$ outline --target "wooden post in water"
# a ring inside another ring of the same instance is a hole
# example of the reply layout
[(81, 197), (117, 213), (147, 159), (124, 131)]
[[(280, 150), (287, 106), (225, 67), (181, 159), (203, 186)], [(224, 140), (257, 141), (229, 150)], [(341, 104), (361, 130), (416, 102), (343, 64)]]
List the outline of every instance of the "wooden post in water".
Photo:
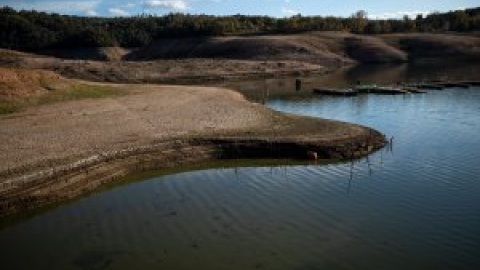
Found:
[(295, 82), (295, 87), (296, 91), (298, 91), (302, 90), (302, 82), (300, 78), (297, 78)]

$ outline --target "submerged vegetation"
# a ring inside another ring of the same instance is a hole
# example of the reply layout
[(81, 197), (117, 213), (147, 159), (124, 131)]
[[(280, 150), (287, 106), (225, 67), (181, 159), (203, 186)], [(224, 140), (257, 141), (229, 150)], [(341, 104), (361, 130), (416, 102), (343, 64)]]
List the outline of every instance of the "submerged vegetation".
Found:
[(193, 15), (176, 13), (163, 16), (144, 15), (133, 17), (123, 17), (111, 18), (70, 16), (33, 11), (16, 11), (9, 7), (2, 7), (0, 11), (0, 47), (12, 49), (33, 51), (48, 48), (83, 47), (106, 47), (110, 46), (137, 47), (145, 45), (158, 38), (175, 37), (206, 37), (210, 36), (289, 33), (308, 31), (340, 31), (369, 34), (412, 32), (469, 31), (480, 30), (480, 8), (461, 10), (444, 13), (436, 13), (426, 16), (418, 15), (414, 20), (407, 17), (400, 19), (376, 20), (368, 19), (366, 12), (360, 11), (347, 18), (296, 15), (288, 18), (276, 18), (264, 16), (246, 16), (242, 15), (226, 16)]

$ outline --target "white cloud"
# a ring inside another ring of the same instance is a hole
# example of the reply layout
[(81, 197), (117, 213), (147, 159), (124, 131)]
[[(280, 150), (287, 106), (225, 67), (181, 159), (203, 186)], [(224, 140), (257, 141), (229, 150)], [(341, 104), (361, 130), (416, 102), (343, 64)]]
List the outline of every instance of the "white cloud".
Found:
[(122, 7), (128, 8), (132, 8), (138, 5), (134, 3), (128, 3), (126, 4)]
[(97, 12), (94, 10), (86, 10), (85, 13), (85, 15), (90, 16), (97, 16), (99, 15), (98, 12)]
[(132, 2), (128, 2), (128, 3), (120, 5), (118, 5), (108, 8), (108, 12), (111, 16), (122, 17), (128, 16), (130, 15), (130, 11), (131, 9), (136, 7), (137, 5), (137, 4)]
[(130, 13), (122, 9), (118, 8), (109, 8), (108, 11), (111, 14), (109, 15), (116, 16), (128, 16), (129, 14)]
[(166, 1), (160, 0), (149, 0), (144, 2), (144, 6), (147, 8), (158, 8), (169, 9), (179, 11), (183, 11), (188, 9), (189, 7), (186, 0), (170, 0)]
[(87, 15), (92, 14), (95, 12), (96, 7), (100, 4), (101, 0), (72, 1), (61, 1), (57, 0), (41, 1), (31, 1), (22, 0), (18, 1), (7, 1), (7, 5), (17, 9), (32, 10), (44, 11), (48, 12), (61, 13), (83, 13)]
[(289, 16), (291, 16), (299, 14), (300, 13), (296, 10), (290, 8), (284, 7), (281, 8), (282, 12), (283, 13)]
[(401, 18), (405, 16), (407, 16), (411, 18), (415, 18), (418, 14), (427, 15), (433, 12), (429, 11), (423, 11), (415, 10), (413, 11), (404, 11), (390, 12), (386, 12), (379, 14), (370, 14), (367, 16), (371, 19), (396, 19)]

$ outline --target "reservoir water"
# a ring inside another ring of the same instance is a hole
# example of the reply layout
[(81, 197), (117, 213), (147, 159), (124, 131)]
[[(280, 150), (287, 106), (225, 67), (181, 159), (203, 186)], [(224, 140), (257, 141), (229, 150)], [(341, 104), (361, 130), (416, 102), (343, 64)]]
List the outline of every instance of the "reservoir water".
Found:
[(425, 94), (397, 96), (363, 95), (349, 98), (319, 97), (306, 90), (301, 93), (286, 95), (287, 89), (275, 95), (275, 85), (290, 88), (291, 79), (268, 84), (268, 98), (261, 94), (262, 102), (276, 110), (358, 123), (372, 127), (393, 138), (392, 144), (366, 158), (352, 162), (329, 164), (309, 164), (245, 167), (232, 162), (229, 167), (184, 172), (156, 177), (114, 188), (79, 200), (2, 229), (0, 233), (0, 269), (299, 269), (480, 269), (480, 88), (433, 90)]

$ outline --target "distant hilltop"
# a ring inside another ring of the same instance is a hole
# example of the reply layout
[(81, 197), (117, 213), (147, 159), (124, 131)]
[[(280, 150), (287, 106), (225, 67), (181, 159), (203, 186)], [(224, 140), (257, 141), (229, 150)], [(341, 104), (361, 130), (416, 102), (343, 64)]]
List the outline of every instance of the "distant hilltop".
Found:
[(9, 7), (2, 7), (0, 11), (0, 48), (34, 52), (39, 50), (78, 47), (121, 47), (128, 48), (141, 47), (150, 43), (155, 40), (169, 38), (201, 38), (221, 36), (232, 36), (286, 34), (298, 33), (312, 31), (333, 31), (358, 34), (383, 34), (420, 32), (418, 33), (459, 32), (468, 32), (477, 35), (480, 28), (480, 8), (453, 11), (444, 13), (435, 13), (425, 16), (419, 14), (414, 20), (406, 16), (402, 19), (375, 20), (369, 19), (364, 11), (360, 11), (347, 18), (334, 17), (306, 16), (297, 15), (287, 18), (276, 18), (264, 16), (245, 16), (241, 15), (227, 16), (192, 15), (179, 13), (162, 16), (145, 15), (133, 17), (123, 17), (111, 18), (70, 16), (33, 11), (17, 11)]

